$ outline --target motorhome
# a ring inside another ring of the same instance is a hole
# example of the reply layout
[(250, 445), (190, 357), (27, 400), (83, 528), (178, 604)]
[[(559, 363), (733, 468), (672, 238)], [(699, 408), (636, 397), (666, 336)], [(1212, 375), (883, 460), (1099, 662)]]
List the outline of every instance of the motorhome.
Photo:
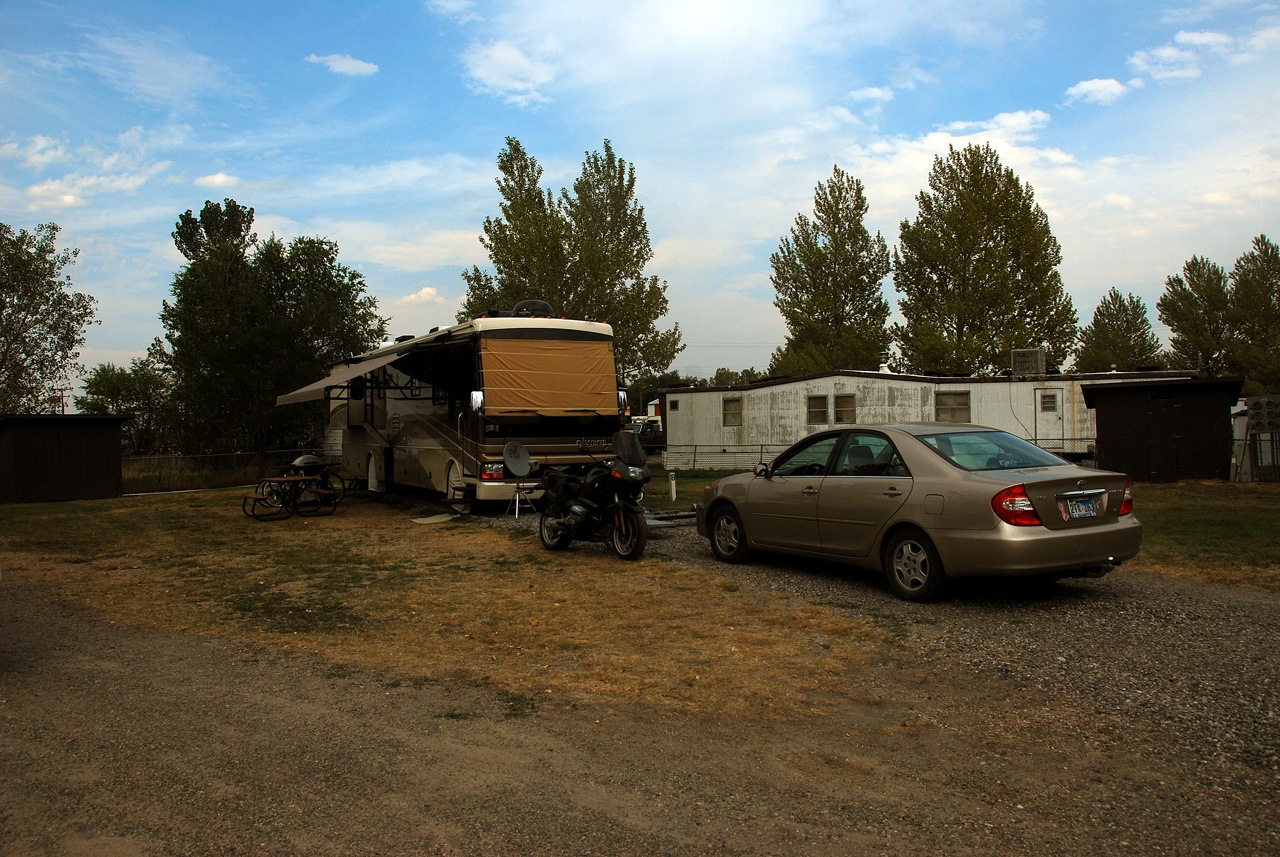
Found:
[[(418, 337), (408, 337), (331, 367), (328, 377), (278, 398), (278, 405), (323, 398), (329, 403), (330, 427), (341, 428), (343, 470), (378, 492), (399, 484), (442, 492), (450, 500), (508, 501), (517, 489), (529, 489), (537, 479), (537, 468), (590, 462), (582, 446), (604, 448), (626, 417), (626, 399), (617, 382), (612, 328), (606, 323), (552, 317), (548, 304), (526, 300), (509, 312), (493, 310), (481, 317)], [(522, 443), (535, 471), (520, 477), (504, 463), (504, 450), (513, 440)]]

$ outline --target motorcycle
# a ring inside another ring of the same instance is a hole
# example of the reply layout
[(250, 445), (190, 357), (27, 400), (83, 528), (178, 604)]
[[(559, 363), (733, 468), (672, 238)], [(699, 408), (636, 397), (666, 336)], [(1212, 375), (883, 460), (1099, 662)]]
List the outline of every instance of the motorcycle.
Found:
[[(641, 501), (644, 487), (652, 478), (641, 443), (632, 431), (618, 431), (612, 437), (613, 459), (599, 460), (592, 456), (594, 464), (568, 469), (548, 469), (543, 472), (539, 484), (543, 493), (537, 504), (540, 512), (539, 533), (543, 546), (550, 550), (563, 550), (575, 539), (586, 541), (607, 541), (620, 558), (634, 560), (641, 556), (647, 543), (648, 529)], [(590, 456), (590, 451), (580, 441), (579, 448)]]

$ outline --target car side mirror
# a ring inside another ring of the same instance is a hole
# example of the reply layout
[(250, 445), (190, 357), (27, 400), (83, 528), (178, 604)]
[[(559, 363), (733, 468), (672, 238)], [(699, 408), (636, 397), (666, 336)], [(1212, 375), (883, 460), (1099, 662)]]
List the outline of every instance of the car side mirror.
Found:
[(758, 477), (767, 477), (769, 473), (769, 466), (763, 463), (758, 463), (754, 466), (753, 471), (754, 475)]

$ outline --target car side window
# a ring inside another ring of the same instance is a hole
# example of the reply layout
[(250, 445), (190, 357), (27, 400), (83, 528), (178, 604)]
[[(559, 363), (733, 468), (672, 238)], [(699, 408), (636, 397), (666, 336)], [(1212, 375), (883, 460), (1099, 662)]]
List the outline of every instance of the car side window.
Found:
[(839, 476), (879, 476), (906, 477), (910, 474), (897, 450), (889, 440), (881, 435), (851, 432), (846, 435), (844, 444), (837, 457), (832, 473)]
[(828, 461), (839, 437), (832, 436), (823, 438), (787, 453), (775, 461), (771, 473), (776, 476), (793, 476), (818, 475), (824, 473)]

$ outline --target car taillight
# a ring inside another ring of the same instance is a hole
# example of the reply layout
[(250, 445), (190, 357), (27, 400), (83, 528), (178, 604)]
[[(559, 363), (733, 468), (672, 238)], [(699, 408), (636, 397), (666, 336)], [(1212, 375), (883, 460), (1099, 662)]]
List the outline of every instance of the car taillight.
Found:
[(1042, 524), (1041, 520), (1022, 485), (1016, 485), (1005, 489), (993, 497), (991, 503), (993, 509), (999, 518), (1009, 524), (1020, 526), (1034, 526)]
[(1121, 516), (1133, 513), (1133, 501), (1131, 485), (1127, 476), (1124, 487), (1124, 493), (1119, 512)]

